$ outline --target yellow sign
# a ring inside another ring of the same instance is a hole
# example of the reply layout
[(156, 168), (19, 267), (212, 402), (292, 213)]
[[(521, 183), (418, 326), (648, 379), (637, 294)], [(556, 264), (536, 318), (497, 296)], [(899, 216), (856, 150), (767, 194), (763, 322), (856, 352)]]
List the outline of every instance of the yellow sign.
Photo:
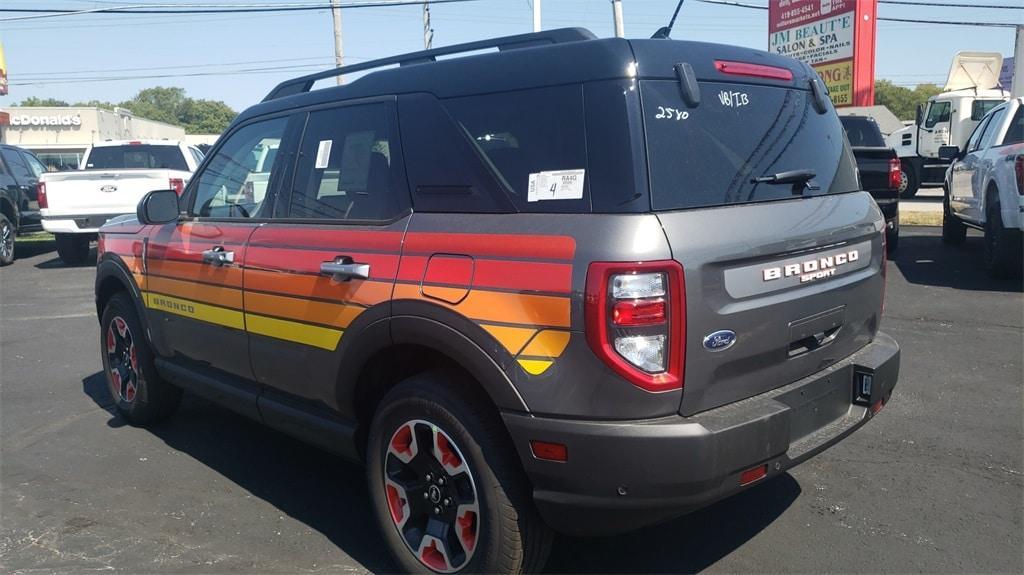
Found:
[(853, 59), (844, 61), (812, 66), (821, 77), (828, 90), (833, 103), (836, 107), (853, 105)]
[(0, 96), (8, 94), (7, 68), (6, 66), (3, 47), (2, 43), (0, 43)]

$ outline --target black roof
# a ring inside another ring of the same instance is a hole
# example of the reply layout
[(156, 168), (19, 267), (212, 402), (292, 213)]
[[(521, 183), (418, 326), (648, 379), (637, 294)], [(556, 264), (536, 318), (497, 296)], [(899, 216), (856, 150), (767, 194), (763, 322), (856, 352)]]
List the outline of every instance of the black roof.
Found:
[[(254, 117), (298, 107), (360, 98), (418, 92), (430, 93), (440, 98), (636, 76), (641, 79), (675, 78), (674, 64), (686, 62), (692, 66), (698, 79), (785, 85), (806, 88), (813, 72), (808, 66), (793, 59), (747, 48), (699, 42), (658, 39), (632, 40), (617, 38), (598, 39), (590, 31), (580, 28), (567, 28), (482, 41), (407, 54), (330, 70), (286, 81), (275, 88), (264, 101), (242, 112), (234, 123), (242, 122)], [(714, 60), (728, 60), (786, 68), (793, 72), (793, 82), (722, 75), (715, 67)], [(313, 83), (318, 80), (369, 70), (374, 70), (345, 85), (311, 90)], [(498, 48), (496, 52), (478, 53), (486, 48)], [(462, 54), (467, 55), (443, 59), (437, 57)]]

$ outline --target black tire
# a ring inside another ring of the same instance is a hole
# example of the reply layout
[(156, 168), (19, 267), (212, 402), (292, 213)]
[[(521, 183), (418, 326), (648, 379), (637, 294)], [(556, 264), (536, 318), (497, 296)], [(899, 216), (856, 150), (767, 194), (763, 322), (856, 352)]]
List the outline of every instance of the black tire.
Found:
[(902, 198), (911, 198), (915, 196), (919, 189), (920, 181), (917, 171), (913, 164), (909, 161), (905, 160), (901, 160), (901, 183), (899, 189), (899, 196)]
[(120, 415), (132, 424), (143, 425), (155, 423), (168, 417), (178, 408), (182, 395), (182, 390), (161, 379), (155, 368), (153, 356), (135, 308), (127, 294), (122, 292), (113, 296), (106, 305), (101, 320), (100, 343), (105, 377), (116, 408)]
[(942, 239), (944, 243), (951, 245), (959, 245), (964, 243), (966, 239), (967, 228), (956, 216), (951, 213), (949, 202), (949, 193), (947, 189), (944, 194), (943, 207), (942, 234)]
[(61, 260), (68, 265), (79, 265), (85, 262), (88, 257), (90, 250), (89, 234), (75, 234), (59, 233), (55, 235), (57, 252)]
[(990, 199), (986, 203), (986, 219), (984, 229), (985, 260), (987, 272), (993, 277), (1001, 279), (1021, 277), (1022, 268), (1022, 236), (1019, 230), (1008, 230), (1003, 225), (999, 202), (990, 195)]
[(5, 214), (0, 214), (0, 266), (5, 266), (11, 264), (14, 260), (14, 255), (16, 232), (16, 228), (9, 218)]
[(887, 256), (891, 259), (898, 249), (899, 245), (899, 228), (897, 224), (893, 229), (886, 231), (886, 244)]
[[(542, 522), (533, 504), (530, 487), (496, 409), (489, 406), (485, 398), (472, 396), (473, 387), (460, 383), (458, 376), (446, 372), (431, 372), (414, 375), (391, 390), (381, 401), (370, 428), (367, 450), (368, 479), (375, 512), (385, 540), (400, 570), (410, 573), (454, 572), (477, 573), (521, 573), (538, 571), (546, 560), (553, 536), (549, 527)], [(426, 441), (442, 442), (441, 436), (446, 444), (454, 447), (454, 460), (463, 471), (450, 474), (433, 454), (416, 447)], [(423, 536), (416, 527), (429, 521), (442, 521), (451, 525), (441, 546)], [(462, 511), (470, 501), (465, 495), (467, 485), (471, 486), (477, 512)], [(464, 545), (465, 525), (471, 530), (473, 545)], [(404, 434), (406, 441), (402, 452), (393, 450)], [(433, 555), (441, 567), (431, 568), (426, 564)], [(433, 493), (436, 485), (451, 491)], [(399, 479), (404, 486), (385, 482)], [(408, 461), (400, 460), (399, 453), (406, 454)], [(461, 536), (454, 531), (457, 524), (462, 530)], [(445, 551), (437, 554), (428, 545)], [(454, 512), (443, 505), (455, 506)], [(456, 501), (448, 502), (451, 494)]]

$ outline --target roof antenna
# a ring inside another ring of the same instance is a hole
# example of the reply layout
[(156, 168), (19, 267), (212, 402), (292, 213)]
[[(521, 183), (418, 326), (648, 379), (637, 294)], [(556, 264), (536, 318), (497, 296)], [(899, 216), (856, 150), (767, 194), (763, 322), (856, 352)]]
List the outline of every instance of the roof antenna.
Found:
[(679, 0), (668, 26), (660, 28), (651, 38), (654, 39), (669, 39), (673, 27), (679, 12), (685, 0)]

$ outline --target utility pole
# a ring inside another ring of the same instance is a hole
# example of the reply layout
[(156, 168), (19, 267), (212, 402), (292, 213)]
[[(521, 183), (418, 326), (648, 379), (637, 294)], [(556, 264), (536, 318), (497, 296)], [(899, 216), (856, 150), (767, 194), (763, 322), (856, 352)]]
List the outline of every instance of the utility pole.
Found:
[[(337, 68), (343, 67), (344, 63), (344, 54), (342, 32), (342, 22), (341, 9), (337, 0), (331, 0), (333, 24), (335, 59)], [(344, 80), (342, 75), (337, 75), (337, 84), (342, 85)]]
[(1024, 25), (1017, 25), (1016, 30), (1014, 65), (1011, 93), (1012, 97), (1019, 97), (1024, 96)]
[(423, 6), (423, 23), (424, 45), (424, 49), (429, 50), (432, 46), (432, 41), (433, 31), (431, 27), (429, 5), (426, 1)]
[(533, 32), (541, 32), (541, 0), (533, 0)]
[(615, 37), (624, 38), (624, 29), (622, 7), (621, 0), (612, 0), (615, 31)]

